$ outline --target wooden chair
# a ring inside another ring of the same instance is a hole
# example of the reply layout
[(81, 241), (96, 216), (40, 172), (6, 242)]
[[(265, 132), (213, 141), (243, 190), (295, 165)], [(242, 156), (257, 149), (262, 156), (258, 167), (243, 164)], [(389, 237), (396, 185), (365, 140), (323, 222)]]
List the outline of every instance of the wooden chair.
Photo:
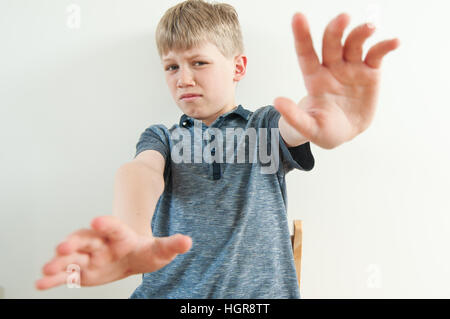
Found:
[(293, 247), (294, 262), (296, 270), (299, 288), (300, 290), (301, 278), (301, 269), (302, 247), (302, 221), (300, 220), (294, 220), (294, 224), (293, 235), (291, 235), (292, 249)]

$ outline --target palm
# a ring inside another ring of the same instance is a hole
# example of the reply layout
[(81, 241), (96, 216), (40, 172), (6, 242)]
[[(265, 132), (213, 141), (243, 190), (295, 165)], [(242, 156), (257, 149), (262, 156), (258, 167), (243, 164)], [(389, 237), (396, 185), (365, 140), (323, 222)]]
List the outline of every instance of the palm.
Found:
[[(81, 286), (94, 286), (107, 283), (127, 277), (135, 273), (152, 272), (161, 268), (171, 261), (175, 256), (172, 251), (164, 255), (155, 249), (146, 250), (139, 247), (155, 247), (156, 238), (141, 236), (132, 232), (128, 232), (127, 237), (120, 237), (110, 240), (105, 244), (90, 253), (89, 263), (84, 267), (80, 279)], [(144, 255), (140, 252), (145, 251)], [(136, 255), (141, 254), (141, 256)]]
[(373, 30), (365, 24), (354, 29), (349, 35), (343, 47), (341, 43), (342, 34), (349, 21), (346, 14), (340, 15), (329, 23), (324, 34), (323, 45), (323, 60), (321, 64), (314, 50), (306, 19), (302, 14), (295, 14), (292, 24), (298, 58), (308, 95), (297, 104), (286, 98), (279, 98), (275, 100), (274, 105), (290, 125), (309, 140), (322, 147), (331, 148), (350, 140), (363, 131), (368, 127), (374, 116), (377, 100), (380, 75), (380, 67), (383, 56), (398, 46), (398, 39), (390, 40), (381, 42), (371, 48), (368, 53), (365, 60), (362, 60), (362, 43), (372, 34)]
[(86, 265), (81, 273), (80, 282), (82, 286), (93, 286), (108, 283), (131, 275), (127, 257), (134, 251), (139, 242), (138, 236), (130, 232), (130, 237), (114, 239), (107, 244), (101, 246), (96, 250), (91, 251), (89, 255), (89, 261)]

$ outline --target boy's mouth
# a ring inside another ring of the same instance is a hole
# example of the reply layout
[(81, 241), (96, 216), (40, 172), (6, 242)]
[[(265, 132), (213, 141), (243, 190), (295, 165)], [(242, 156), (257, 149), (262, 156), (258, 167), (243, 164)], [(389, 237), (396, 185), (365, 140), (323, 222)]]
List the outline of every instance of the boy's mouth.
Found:
[(196, 99), (201, 97), (201, 95), (197, 94), (185, 94), (180, 97), (180, 100), (187, 101), (192, 101)]

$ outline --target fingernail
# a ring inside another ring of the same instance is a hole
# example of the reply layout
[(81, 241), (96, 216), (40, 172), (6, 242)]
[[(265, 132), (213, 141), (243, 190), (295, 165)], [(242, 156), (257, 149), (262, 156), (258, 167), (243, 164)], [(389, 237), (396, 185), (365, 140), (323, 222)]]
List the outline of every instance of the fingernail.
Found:
[(371, 23), (368, 23), (366, 24), (369, 29), (375, 29), (376, 28), (375, 24)]

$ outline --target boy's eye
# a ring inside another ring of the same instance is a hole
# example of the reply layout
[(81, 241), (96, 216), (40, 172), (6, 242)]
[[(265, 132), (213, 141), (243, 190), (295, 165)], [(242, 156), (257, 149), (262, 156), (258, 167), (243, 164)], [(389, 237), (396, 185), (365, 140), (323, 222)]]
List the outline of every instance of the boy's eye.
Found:
[[(178, 67), (175, 65), (171, 65), (167, 67), (166, 70), (167, 71), (171, 71), (172, 69), (170, 68), (174, 67)], [(207, 64), (207, 63), (199, 61), (194, 63), (195, 64), (200, 64), (204, 65), (202, 64)]]

